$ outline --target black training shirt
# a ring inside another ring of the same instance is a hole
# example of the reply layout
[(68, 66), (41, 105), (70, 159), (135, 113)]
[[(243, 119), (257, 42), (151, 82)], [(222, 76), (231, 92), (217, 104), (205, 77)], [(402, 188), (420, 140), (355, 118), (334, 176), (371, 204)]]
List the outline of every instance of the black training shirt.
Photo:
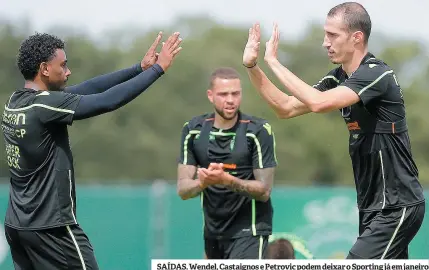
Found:
[[(313, 87), (321, 91), (325, 91), (340, 86), (345, 86), (356, 92), (360, 98), (360, 102), (346, 108), (340, 109), (350, 133), (349, 144), (349, 151), (352, 162), (357, 193), (358, 208), (362, 211), (370, 211), (403, 207), (417, 204), (424, 201), (423, 191), (418, 179), (418, 170), (412, 156), (409, 136), (407, 130), (396, 130), (400, 123), (405, 123), (406, 119), (405, 107), (401, 88), (393, 71), (387, 64), (368, 53), (364, 58), (356, 71), (349, 78), (341, 66), (332, 70)], [(384, 133), (374, 132), (377, 123), (389, 128), (390, 133)]]
[(72, 124), (73, 115), (81, 97), (80, 95), (61, 92), (38, 91), (24, 88), (13, 93), (5, 108), (2, 119), (2, 126), (6, 147), (6, 154), (11, 175), (10, 199), (6, 215), (5, 224), (11, 227), (19, 229), (37, 229), (50, 228), (65, 225), (76, 224), (75, 202), (75, 184), (73, 171), (73, 159), (70, 147), (67, 126)]
[[(253, 170), (277, 166), (274, 148), (275, 141), (271, 126), (265, 120), (251, 116), (239, 113), (239, 119), (234, 127), (225, 131), (213, 127), (214, 114), (206, 114), (195, 117), (184, 125), (182, 132), (180, 164), (191, 165), (207, 168), (211, 162), (224, 163), (226, 171), (238, 178), (245, 180), (255, 180)], [(221, 185), (214, 185), (206, 188), (202, 193), (201, 197), (204, 215), (204, 234), (206, 238), (231, 238), (254, 235), (269, 235), (272, 231), (272, 222), (273, 212), (271, 200), (265, 202), (257, 201), (247, 196), (232, 191)]]
[(70, 149), (67, 125), (71, 125), (74, 120), (79, 120), (88, 118), (112, 111), (130, 102), (142, 93), (165, 73), (157, 63), (143, 72), (139, 64), (129, 68), (96, 77), (79, 84), (66, 88), (64, 92), (50, 91), (37, 91), (30, 89), (21, 89), (13, 93), (5, 106), (1, 124), (6, 146), (6, 154), (11, 175), (10, 199), (6, 215), (6, 225), (19, 229), (40, 229), (68, 225), (77, 223), (76, 218), (75, 183), (72, 153)]

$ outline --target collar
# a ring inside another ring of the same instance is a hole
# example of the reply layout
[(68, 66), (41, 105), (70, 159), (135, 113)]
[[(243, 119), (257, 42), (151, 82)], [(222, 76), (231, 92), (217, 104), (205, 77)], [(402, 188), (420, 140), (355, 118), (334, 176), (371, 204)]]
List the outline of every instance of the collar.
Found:
[(368, 52), (364, 57), (361, 62), (360, 65), (362, 65), (366, 63), (370, 58), (375, 58), (375, 57), (372, 53)]

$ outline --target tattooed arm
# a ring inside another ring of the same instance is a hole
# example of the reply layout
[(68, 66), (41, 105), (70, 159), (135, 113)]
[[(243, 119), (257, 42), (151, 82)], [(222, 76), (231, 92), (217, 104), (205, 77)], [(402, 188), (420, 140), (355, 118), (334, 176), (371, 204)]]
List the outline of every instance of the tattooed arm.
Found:
[(225, 175), (226, 181), (226, 186), (235, 191), (249, 196), (256, 200), (263, 201), (269, 201), (274, 179), (275, 168), (277, 164), (275, 152), (275, 144), (274, 133), (271, 126), (265, 122), (255, 134), (252, 152), (252, 157), (255, 180), (245, 180), (239, 179), (229, 174)]
[(186, 200), (198, 196), (202, 190), (199, 179), (194, 179), (197, 170), (196, 166), (179, 164), (178, 167), (177, 194), (184, 200)]
[(254, 170), (255, 180), (243, 180), (233, 176), (229, 174), (226, 175), (225, 184), (228, 188), (234, 191), (251, 197), (256, 200), (265, 202), (269, 200), (273, 184), (275, 168), (273, 167), (269, 167), (271, 168), (257, 169)]

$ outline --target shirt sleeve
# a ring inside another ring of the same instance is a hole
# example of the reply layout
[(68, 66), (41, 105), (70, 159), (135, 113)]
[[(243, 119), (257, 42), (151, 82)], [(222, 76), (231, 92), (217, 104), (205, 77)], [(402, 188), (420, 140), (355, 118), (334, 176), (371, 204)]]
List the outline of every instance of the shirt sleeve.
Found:
[(339, 84), (339, 80), (334, 76), (334, 71), (330, 71), (328, 74), (321, 79), (319, 80), (317, 84), (313, 85), (313, 88), (315, 88), (323, 92), (336, 87)]
[(389, 80), (391, 80), (393, 71), (386, 68), (386, 66), (374, 64), (369, 64), (361, 67), (347, 80), (340, 85), (348, 87), (358, 94), (363, 104), (367, 104), (372, 100), (384, 94), (387, 90), (389, 84)]
[(258, 169), (277, 166), (277, 162), (275, 150), (275, 139), (273, 131), (271, 126), (269, 123), (265, 123), (258, 131), (256, 134), (252, 135), (254, 141), (252, 155), (252, 160), (253, 168)]
[(140, 62), (132, 67), (114, 72), (102, 75), (96, 77), (88, 80), (76, 85), (66, 87), (65, 92), (74, 94), (87, 95), (99, 93), (103, 92), (112, 87), (116, 85), (124, 82), (138, 75), (143, 71), (141, 67)]
[(179, 163), (185, 165), (192, 165), (197, 166), (197, 164), (193, 151), (192, 142), (192, 138), (193, 134), (192, 134), (188, 124), (188, 123), (189, 122), (185, 123), (182, 129), (181, 139), (181, 143), (179, 159)]
[(71, 125), (73, 121), (73, 116), (77, 107), (82, 96), (80, 95), (73, 94), (60, 91), (45, 91), (39, 94), (38, 94), (33, 104), (36, 108), (40, 121), (45, 124), (54, 123), (59, 123)]

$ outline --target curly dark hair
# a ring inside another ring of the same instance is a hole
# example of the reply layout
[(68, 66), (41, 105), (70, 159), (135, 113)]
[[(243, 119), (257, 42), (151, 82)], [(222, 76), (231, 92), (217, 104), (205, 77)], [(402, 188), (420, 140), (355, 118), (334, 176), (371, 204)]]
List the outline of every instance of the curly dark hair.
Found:
[(34, 79), (38, 72), (41, 63), (46, 62), (53, 58), (57, 49), (64, 49), (65, 46), (64, 41), (57, 37), (46, 33), (37, 33), (32, 35), (23, 41), (19, 49), (17, 60), (17, 64), (20, 71), (23, 76), (25, 80), (30, 80)]

